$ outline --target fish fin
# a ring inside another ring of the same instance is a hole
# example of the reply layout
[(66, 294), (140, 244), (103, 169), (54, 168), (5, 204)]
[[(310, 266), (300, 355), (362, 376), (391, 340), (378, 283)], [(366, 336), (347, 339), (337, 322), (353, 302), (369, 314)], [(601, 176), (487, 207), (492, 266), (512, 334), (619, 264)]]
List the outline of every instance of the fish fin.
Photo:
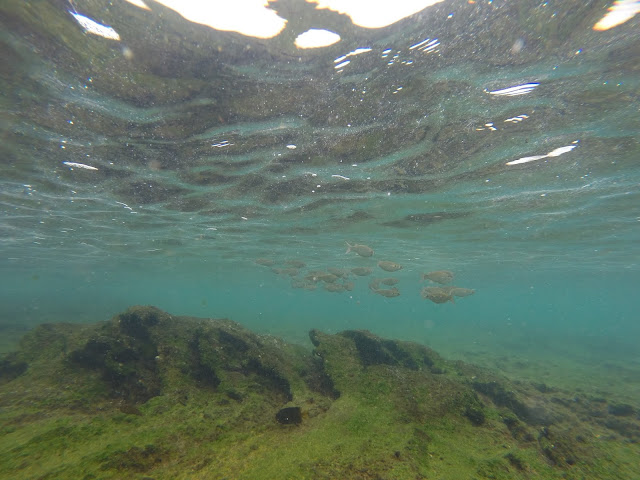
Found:
[(452, 294), (450, 299), (451, 303), (455, 304), (454, 296)]
[(352, 245), (351, 245), (347, 242), (345, 240), (345, 242), (348, 247), (347, 251), (345, 252), (346, 254), (350, 252), (352, 247)]

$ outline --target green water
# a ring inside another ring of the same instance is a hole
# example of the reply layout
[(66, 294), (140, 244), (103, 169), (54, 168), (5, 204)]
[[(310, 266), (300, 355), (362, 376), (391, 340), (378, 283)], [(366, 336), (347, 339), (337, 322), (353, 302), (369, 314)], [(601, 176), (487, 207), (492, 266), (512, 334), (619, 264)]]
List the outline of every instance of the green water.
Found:
[[(343, 41), (330, 47), (300, 52), (281, 39), (259, 40), (192, 24), (156, 4), (150, 13), (128, 5), (92, 1), (74, 5), (81, 13), (117, 30), (123, 40), (116, 42), (83, 32), (63, 2), (6, 2), (2, 7), (2, 81), (0, 324), (10, 339), (44, 321), (92, 322), (104, 320), (134, 304), (151, 304), (175, 314), (233, 319), (258, 332), (275, 334), (308, 345), (307, 330), (367, 329), (384, 336), (423, 342), (449, 355), (504, 369), (505, 373), (593, 388), (614, 388), (622, 398), (637, 393), (640, 270), (638, 100), (640, 92), (637, 18), (604, 33), (591, 30), (612, 2), (444, 2), (385, 29), (366, 30), (286, 4), (279, 7), (340, 31)], [(355, 278), (352, 292), (292, 289), (291, 278), (254, 263), (257, 258), (305, 261), (298, 279), (311, 270), (372, 266), (382, 278), (377, 260), (397, 261), (400, 296), (387, 299), (368, 288), (369, 278)], [(455, 285), (476, 289), (475, 294), (440, 306), (420, 297), (421, 273), (443, 269), (455, 272)], [(369, 244), (376, 252), (370, 260), (346, 253), (345, 241)], [(540, 84), (527, 95), (503, 97), (488, 92), (529, 83)], [(373, 50), (353, 57), (343, 72), (334, 69), (335, 58), (364, 46)], [(426, 53), (408, 48), (427, 37), (440, 39), (438, 50)], [(505, 163), (574, 146), (564, 153), (509, 166)], [(607, 365), (629, 370), (612, 376)], [(289, 36), (302, 26), (291, 21)]]

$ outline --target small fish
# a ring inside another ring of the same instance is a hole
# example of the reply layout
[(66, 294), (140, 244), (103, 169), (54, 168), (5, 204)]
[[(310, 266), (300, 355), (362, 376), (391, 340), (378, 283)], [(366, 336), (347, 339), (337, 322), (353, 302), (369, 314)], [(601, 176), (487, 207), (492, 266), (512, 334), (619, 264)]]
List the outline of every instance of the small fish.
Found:
[(354, 283), (352, 282), (344, 282), (343, 285), (345, 290), (350, 291), (352, 291), (354, 286)]
[(324, 288), (328, 291), (333, 292), (341, 292), (345, 290), (345, 289), (344, 285), (336, 283), (327, 283)]
[(351, 269), (352, 273), (358, 276), (366, 276), (371, 274), (372, 273), (372, 269), (368, 267), (356, 267)]
[(448, 289), (440, 287), (424, 287), (421, 292), (422, 299), (428, 299), (437, 304), (441, 304), (450, 301), (453, 303), (455, 303), (453, 296)]
[(338, 279), (339, 277), (331, 273), (322, 273), (318, 275), (317, 276), (318, 280), (324, 281), (326, 283), (335, 283)]
[(378, 278), (374, 278), (369, 284), (369, 288), (374, 291), (377, 290), (380, 282), (380, 279)]
[(378, 289), (374, 290), (374, 292), (388, 298), (396, 297), (400, 295), (400, 291), (395, 287), (391, 288), (393, 289)]
[(274, 260), (263, 258), (259, 258), (255, 260), (255, 262), (256, 264), (266, 266), (272, 266), (276, 263)]
[(347, 242), (345, 242), (348, 247), (346, 253), (353, 251), (360, 256), (367, 257), (372, 257), (375, 251), (366, 245), (360, 244), (350, 244)]
[(388, 278), (384, 278), (379, 282), (385, 285), (390, 286), (396, 285), (399, 281), (397, 278), (393, 277), (386, 277)]
[(378, 266), (382, 269), (386, 271), (391, 272), (397, 271), (403, 268), (402, 266), (396, 263), (389, 261), (378, 261)]
[(348, 276), (348, 271), (341, 269), (333, 267), (331, 267), (327, 269), (330, 273), (337, 276), (337, 277), (344, 278)]
[(453, 287), (450, 292), (453, 296), (462, 297), (464, 297), (472, 295), (475, 293), (475, 289), (471, 289), (459, 287)]
[(320, 280), (319, 276), (325, 274), (325, 272), (321, 271), (317, 271), (313, 270), (315, 271), (311, 271), (305, 276), (305, 280), (309, 282), (316, 283)]
[(454, 276), (453, 272), (445, 270), (435, 271), (424, 274), (422, 274), (422, 280), (428, 279), (434, 282), (441, 284), (448, 284), (453, 280)]

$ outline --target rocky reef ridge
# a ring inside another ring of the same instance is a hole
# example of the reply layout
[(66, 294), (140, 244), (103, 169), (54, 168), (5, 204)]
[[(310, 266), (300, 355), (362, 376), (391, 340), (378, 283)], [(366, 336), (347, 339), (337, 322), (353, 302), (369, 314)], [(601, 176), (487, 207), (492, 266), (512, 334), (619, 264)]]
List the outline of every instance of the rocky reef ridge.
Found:
[(312, 349), (286, 343), (274, 337), (255, 334), (233, 321), (173, 316), (154, 307), (135, 306), (105, 322), (91, 325), (49, 324), (38, 327), (24, 336), (18, 350), (0, 359), (0, 475), (4, 478), (77, 478), (82, 479), (131, 478), (260, 478), (361, 479), (440, 478), (509, 479), (513, 478), (626, 479), (639, 476), (640, 424), (637, 407), (536, 384), (513, 382), (495, 373), (461, 362), (448, 361), (426, 346), (378, 337), (367, 331), (346, 331), (333, 335), (311, 330)]

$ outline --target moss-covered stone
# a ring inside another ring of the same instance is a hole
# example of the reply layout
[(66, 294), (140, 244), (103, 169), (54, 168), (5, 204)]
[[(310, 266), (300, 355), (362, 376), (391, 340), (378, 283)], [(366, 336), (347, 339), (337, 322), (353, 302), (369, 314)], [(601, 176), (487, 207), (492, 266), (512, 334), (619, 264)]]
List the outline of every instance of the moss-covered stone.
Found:
[(413, 343), (382, 339), (366, 331), (346, 331), (332, 336), (313, 329), (310, 334), (314, 350), (285, 343), (274, 337), (256, 335), (231, 321), (172, 316), (153, 307), (134, 307), (106, 322), (94, 325), (52, 324), (36, 328), (24, 337), (19, 350), (0, 359), (4, 384), (0, 386), (0, 476), (8, 478), (329, 478), (479, 478), (508, 479), (533, 478), (634, 478), (637, 474), (638, 419), (609, 412), (606, 403), (559, 390), (508, 381), (493, 373), (462, 362), (449, 362), (427, 347)]

